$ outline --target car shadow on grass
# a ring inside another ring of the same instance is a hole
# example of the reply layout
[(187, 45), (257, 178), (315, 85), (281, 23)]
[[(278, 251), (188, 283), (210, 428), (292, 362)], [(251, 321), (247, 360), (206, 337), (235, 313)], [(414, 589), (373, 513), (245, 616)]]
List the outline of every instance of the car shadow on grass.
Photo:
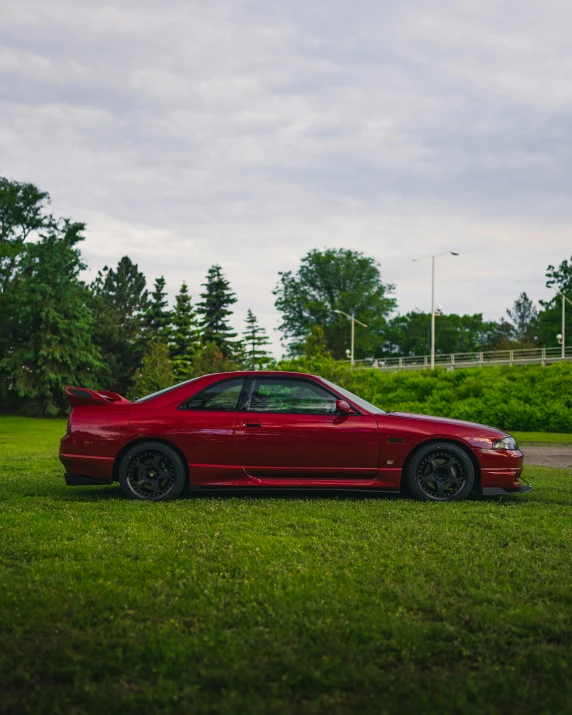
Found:
[[(405, 494), (396, 491), (355, 489), (347, 488), (343, 489), (327, 488), (285, 488), (275, 487), (271, 488), (257, 487), (224, 487), (212, 488), (193, 489), (181, 497), (176, 501), (183, 501), (201, 499), (270, 499), (293, 500), (309, 499), (354, 500), (400, 500), (415, 501)], [(119, 500), (132, 501), (125, 498), (118, 484), (113, 486), (81, 487), (72, 493), (66, 493), (65, 500), (88, 502), (111, 500)], [(525, 503), (521, 496), (508, 494), (486, 496), (476, 493), (471, 493), (466, 501), (470, 502), (519, 503)]]

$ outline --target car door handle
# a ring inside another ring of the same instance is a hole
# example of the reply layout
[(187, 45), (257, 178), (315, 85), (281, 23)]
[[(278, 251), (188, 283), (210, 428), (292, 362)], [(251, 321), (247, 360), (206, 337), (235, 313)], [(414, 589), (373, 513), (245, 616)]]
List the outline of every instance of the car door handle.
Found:
[(259, 428), (262, 426), (261, 423), (251, 422), (244, 422), (243, 425), (243, 427), (248, 428)]

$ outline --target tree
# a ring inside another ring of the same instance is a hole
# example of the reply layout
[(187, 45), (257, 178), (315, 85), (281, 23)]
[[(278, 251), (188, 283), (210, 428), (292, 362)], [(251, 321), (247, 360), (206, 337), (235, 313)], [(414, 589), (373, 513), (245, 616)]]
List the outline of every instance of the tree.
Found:
[(143, 358), (141, 366), (137, 371), (131, 388), (129, 394), (131, 398), (144, 396), (168, 387), (174, 384), (173, 366), (169, 357), (168, 348), (162, 340), (158, 339), (154, 339), (148, 345)]
[[(572, 300), (572, 256), (569, 260), (565, 260), (557, 267), (549, 265), (546, 272), (546, 287), (554, 289), (554, 297), (546, 301), (542, 300), (539, 301), (543, 309), (539, 314), (539, 342), (543, 347), (558, 346), (557, 337), (562, 331), (562, 297), (556, 293), (556, 289)], [(566, 322), (565, 329), (568, 344), (572, 333), (572, 308), (567, 303), (565, 311)]]
[(135, 368), (141, 363), (144, 346), (142, 333), (144, 315), (148, 305), (148, 293), (146, 289), (146, 278), (129, 257), (125, 256), (120, 259), (115, 270), (106, 266), (98, 274), (91, 286), (92, 296), (92, 309), (95, 319), (94, 340), (101, 350), (104, 369), (102, 376), (106, 379), (108, 388), (125, 395), (131, 383)]
[(326, 339), (324, 330), (322, 326), (317, 325), (312, 327), (303, 345), (303, 354), (307, 357), (331, 357), (331, 354), (327, 347)]
[(207, 374), (236, 371), (238, 367), (235, 361), (225, 356), (217, 344), (212, 342), (207, 344), (196, 353), (192, 366), (192, 376), (201, 376)]
[(84, 224), (63, 220), (57, 223), (53, 222), (40, 241), (26, 245), (21, 256), (18, 278), (11, 291), (10, 322), (11, 347), (2, 360), (0, 366), (19, 398), (33, 398), (43, 415), (52, 416), (62, 413), (66, 409), (65, 386), (70, 385), (97, 386), (97, 375), (101, 367), (99, 352), (92, 339), (93, 319), (89, 309), (88, 289), (78, 276), (81, 270), (86, 269), (77, 246), (83, 239)]
[(205, 283), (201, 284), (206, 288), (204, 292), (200, 294), (202, 301), (197, 304), (197, 310), (200, 316), (200, 324), (203, 344), (215, 343), (225, 358), (232, 358), (241, 350), (234, 339), (237, 335), (228, 324), (228, 319), (232, 312), (230, 306), (237, 302), (236, 296), (230, 287), (229, 281), (223, 276), (221, 266), (213, 265), (208, 271)]
[(170, 337), (171, 312), (167, 309), (168, 304), (165, 287), (166, 283), (164, 276), (160, 276), (155, 280), (154, 287), (145, 317), (146, 326), (151, 340), (159, 339), (167, 343)]
[(327, 347), (336, 359), (345, 358), (345, 349), (350, 347), (351, 326), (347, 318), (334, 312), (340, 310), (355, 316), (368, 325), (367, 329), (356, 324), (356, 358), (380, 353), (383, 348), (388, 315), (396, 308), (395, 299), (390, 296), (395, 287), (382, 281), (378, 263), (374, 259), (356, 251), (345, 249), (328, 249), (324, 251), (312, 250), (302, 259), (298, 273), (281, 272), (279, 282), (274, 292), (276, 308), (282, 313), (282, 323), (279, 328), (292, 354), (301, 354), (307, 336), (315, 325), (323, 326)]
[(11, 309), (10, 291), (13, 285), (26, 240), (31, 233), (47, 227), (51, 219), (44, 209), (49, 202), (49, 194), (41, 191), (32, 184), (15, 182), (0, 176), (0, 361), (10, 348), (11, 344), (8, 319)]
[[(435, 341), (437, 354), (444, 354), (464, 352), (479, 352), (490, 348), (491, 341), (497, 334), (497, 323), (484, 321), (482, 314), (467, 315), (447, 314), (436, 315)], [(412, 311), (404, 315), (397, 316), (390, 321), (387, 333), (387, 354), (412, 355), (426, 355), (430, 353), (431, 335), (431, 314), (417, 311)]]
[(507, 309), (507, 314), (512, 324), (512, 337), (515, 347), (524, 348), (533, 347), (537, 344), (538, 338), (539, 325), (538, 312), (532, 301), (524, 291), (515, 301), (512, 308)]
[(184, 281), (176, 298), (176, 304), (172, 316), (172, 328), (170, 348), (170, 354), (173, 364), (174, 373), (177, 379), (184, 380), (191, 375), (193, 362), (199, 347), (199, 338), (196, 326), (196, 314), (193, 308), (187, 285)]
[(514, 340), (514, 325), (503, 318), (496, 322), (489, 323), (491, 327), (488, 336), (485, 348), (487, 350), (507, 350), (514, 349), (515, 345)]
[(45, 206), (50, 200), (48, 193), (42, 191), (30, 183), (22, 183), (8, 180), (4, 177), (0, 177), (0, 277), (2, 293), (7, 291), (15, 270), (18, 258), (22, 252), (25, 240), (31, 233), (47, 227), (53, 219), (45, 213)]
[(246, 329), (243, 333), (245, 354), (245, 361), (249, 370), (254, 370), (263, 369), (266, 364), (271, 360), (268, 351), (264, 349), (270, 342), (265, 329), (260, 326), (256, 317), (249, 308), (246, 319)]

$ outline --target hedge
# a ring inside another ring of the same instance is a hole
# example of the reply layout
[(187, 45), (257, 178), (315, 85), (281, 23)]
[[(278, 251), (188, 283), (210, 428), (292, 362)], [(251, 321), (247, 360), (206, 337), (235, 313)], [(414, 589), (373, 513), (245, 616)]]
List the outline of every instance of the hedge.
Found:
[(540, 365), (472, 368), (450, 371), (441, 368), (408, 372), (384, 372), (374, 369), (350, 369), (349, 364), (326, 358), (302, 358), (280, 362), (280, 369), (307, 372), (320, 375), (353, 392), (383, 409), (435, 415), (483, 423), (509, 431), (572, 432), (572, 364), (557, 363), (544, 367)]

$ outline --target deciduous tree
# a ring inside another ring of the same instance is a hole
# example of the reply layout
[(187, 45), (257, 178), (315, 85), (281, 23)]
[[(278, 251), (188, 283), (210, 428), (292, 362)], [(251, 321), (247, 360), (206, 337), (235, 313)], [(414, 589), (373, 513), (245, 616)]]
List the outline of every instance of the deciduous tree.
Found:
[(50, 200), (48, 193), (40, 190), (34, 184), (11, 181), (4, 177), (0, 177), (0, 282), (2, 292), (6, 292), (13, 277), (18, 258), (21, 254), (26, 238), (33, 232), (44, 228), (53, 220), (46, 212), (46, 206)]
[(507, 314), (512, 325), (512, 339), (514, 343), (514, 347), (523, 348), (533, 347), (538, 343), (539, 323), (538, 311), (531, 299), (530, 299), (524, 291), (515, 301), (512, 308), (507, 309)]
[(211, 342), (206, 344), (196, 353), (192, 366), (192, 376), (201, 376), (201, 375), (233, 371), (238, 369), (236, 362), (229, 358), (225, 357), (223, 353), (217, 344)]
[(333, 311), (341, 310), (357, 318), (368, 325), (367, 329), (356, 324), (356, 357), (378, 354), (383, 350), (388, 315), (395, 309), (396, 303), (391, 294), (395, 287), (382, 281), (379, 265), (374, 259), (359, 252), (347, 249), (328, 249), (324, 251), (312, 250), (302, 259), (300, 267), (296, 273), (290, 271), (280, 273), (280, 280), (274, 292), (276, 308), (282, 313), (282, 323), (279, 328), (292, 354), (302, 354), (305, 340), (314, 326), (323, 326), (327, 347), (336, 359), (345, 358), (345, 350), (350, 347), (351, 326), (347, 318)]
[(174, 384), (173, 367), (169, 356), (169, 352), (165, 343), (159, 339), (155, 339), (150, 341), (145, 352), (140, 368), (137, 369), (132, 386), (128, 394), (132, 398), (137, 397), (141, 397), (166, 388)]
[[(539, 300), (542, 309), (539, 314), (540, 332), (539, 342), (544, 347), (558, 346), (557, 335), (562, 332), (562, 300), (555, 290), (559, 291), (572, 300), (572, 257), (561, 262), (558, 267), (549, 264), (546, 273), (546, 286), (554, 291), (554, 296), (547, 300)], [(567, 303), (565, 307), (565, 330), (567, 344), (572, 344), (572, 307)]]
[(52, 416), (62, 413), (66, 408), (65, 387), (69, 385), (98, 386), (98, 377), (101, 366), (99, 352), (92, 339), (93, 318), (89, 309), (88, 289), (78, 276), (85, 266), (82, 262), (78, 245), (83, 239), (84, 224), (63, 220), (57, 223), (53, 222), (38, 242), (26, 244), (20, 262), (18, 279), (11, 292), (11, 348), (2, 360), (1, 367), (19, 397), (33, 400), (41, 414)]

